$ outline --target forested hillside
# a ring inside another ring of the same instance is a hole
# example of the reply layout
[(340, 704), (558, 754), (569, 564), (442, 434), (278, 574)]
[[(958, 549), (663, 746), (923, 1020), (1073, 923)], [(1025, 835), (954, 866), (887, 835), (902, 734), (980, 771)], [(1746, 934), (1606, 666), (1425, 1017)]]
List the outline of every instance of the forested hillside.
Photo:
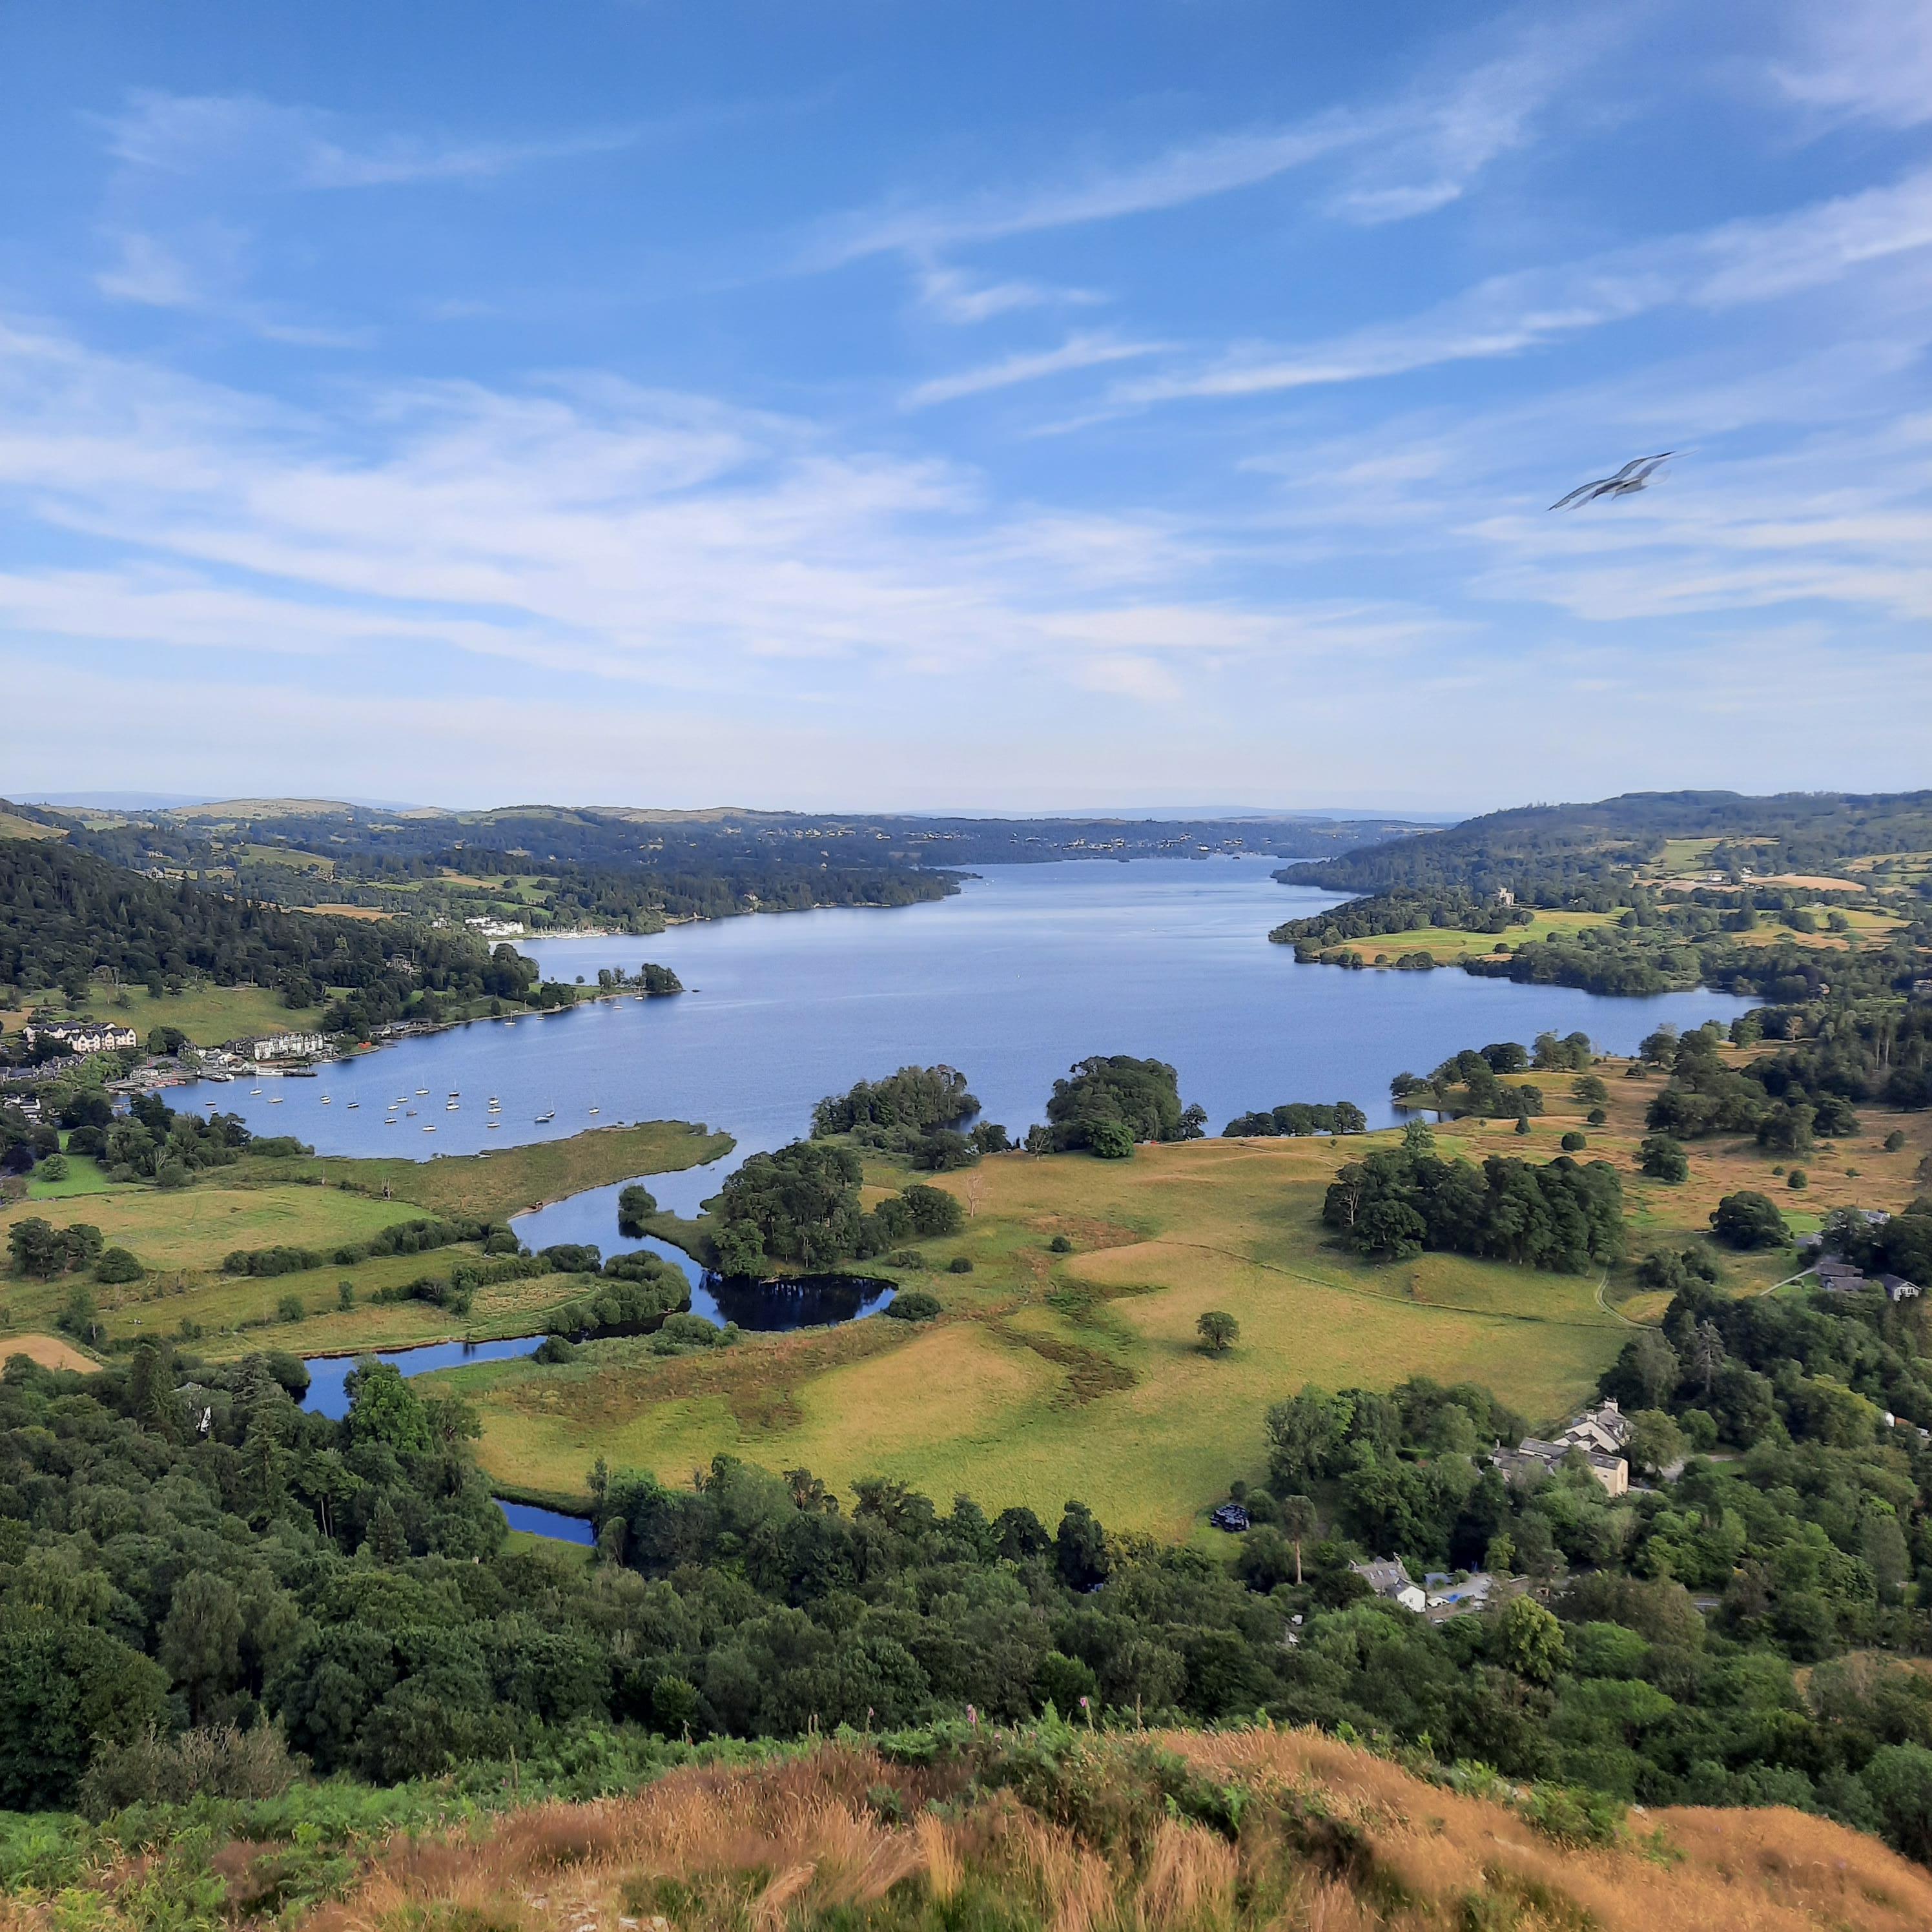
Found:
[(1330, 860), (1292, 864), (1277, 875), (1287, 882), (1360, 893), (1462, 891), (1489, 899), (1500, 886), (1512, 889), (1520, 904), (1600, 908), (1619, 902), (1606, 897), (1637, 867), (1661, 856), (1667, 840), (1716, 840), (1724, 844), (1708, 862), (1720, 867), (1736, 856), (1727, 842), (1746, 841), (1744, 860), (1762, 874), (1822, 872), (1859, 855), (1932, 850), (1932, 790), (1897, 794), (1792, 794), (1756, 798), (1724, 791), (1630, 794), (1594, 803), (1526, 806), (1483, 815), (1444, 830), (1426, 832), (1362, 848)]
[(670, 920), (830, 906), (893, 906), (934, 900), (958, 889), (952, 866), (1078, 858), (1259, 854), (1293, 859), (1324, 856), (1412, 829), (1399, 820), (986, 820), (722, 811), (689, 813), (521, 806), (478, 812), (401, 812), (304, 801), (237, 801), (231, 805), (137, 812), (19, 808), (22, 818), (118, 865), (198, 874), (256, 898), (290, 905), (351, 904), (387, 911), (484, 914), (562, 929), (597, 925), (650, 932)]
[[(778, 1475), (720, 1457), (688, 1488), (594, 1468), (595, 1561), (512, 1549), (472, 1459), (470, 1411), (373, 1364), (358, 1370), (341, 1422), (298, 1408), (302, 1365), (272, 1354), (218, 1366), (147, 1341), (88, 1377), (11, 1360), (0, 1381), (0, 1804), (103, 1806), (164, 1794), (172, 1761), (151, 1742), (274, 1721), (316, 1769), (383, 1783), (482, 1766), (645, 1767), (667, 1738), (791, 1738), (843, 1723), (871, 1728), (1090, 1710), (1096, 1720), (1346, 1724), (1444, 1771), (1460, 1762), (1599, 1794), (1590, 1804), (1781, 1803), (1822, 1812), (1932, 1855), (1932, 1680), (1886, 1655), (1926, 1647), (1932, 1376), (1923, 1310), (1882, 1301), (1736, 1301), (1689, 1279), (1658, 1330), (1636, 1334), (1603, 1382), (1636, 1420), (1630, 1455), (1643, 1472), (1689, 1456), (1678, 1481), (1613, 1500), (1582, 1467), (1510, 1485), (1486, 1460), (1525, 1424), (1475, 1386), (1301, 1390), (1270, 1411), (1268, 1485), (1244, 1492), (1252, 1523), (1229, 1570), (1198, 1551), (1113, 1534), (1077, 1500), (1054, 1522), (960, 1497), (944, 1508), (893, 1480), (863, 1480), (843, 1499), (801, 1468)], [(1429, 1620), (1373, 1598), (1352, 1559), (1394, 1556), (1422, 1571), (1483, 1569), (1502, 1581), (1490, 1614)]]
[(156, 881), (58, 842), (0, 839), (0, 984), (26, 991), (59, 986), (77, 1004), (103, 992), (95, 974), (146, 988), (154, 995), (193, 975), (226, 987), (247, 982), (277, 989), (290, 1010), (314, 1008), (335, 993), (330, 1030), (377, 1023), (408, 1014), (433, 1016), (442, 1004), (484, 997), (524, 1002), (537, 990), (537, 968), (506, 946), (493, 950), (467, 931), (389, 927), (361, 920), (296, 913), (185, 880)]
[(1906, 994), (1932, 963), (1932, 793), (1871, 797), (1810, 794), (1763, 799), (1689, 792), (1630, 795), (1591, 805), (1522, 808), (1276, 872), (1282, 881), (1362, 895), (1328, 910), (1285, 922), (1269, 935), (1306, 962), (1426, 970), (1452, 963), (1474, 974), (1637, 997), (1703, 984), (1789, 1007), (1844, 998)]

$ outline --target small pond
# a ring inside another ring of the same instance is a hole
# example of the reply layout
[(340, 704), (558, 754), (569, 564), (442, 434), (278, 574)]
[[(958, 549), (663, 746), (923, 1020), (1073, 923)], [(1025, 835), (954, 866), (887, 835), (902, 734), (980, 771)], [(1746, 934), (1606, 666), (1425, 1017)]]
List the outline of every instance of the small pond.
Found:
[(589, 1520), (544, 1508), (513, 1502), (500, 1497), (494, 1498), (512, 1529), (584, 1546), (595, 1546), (595, 1527)]

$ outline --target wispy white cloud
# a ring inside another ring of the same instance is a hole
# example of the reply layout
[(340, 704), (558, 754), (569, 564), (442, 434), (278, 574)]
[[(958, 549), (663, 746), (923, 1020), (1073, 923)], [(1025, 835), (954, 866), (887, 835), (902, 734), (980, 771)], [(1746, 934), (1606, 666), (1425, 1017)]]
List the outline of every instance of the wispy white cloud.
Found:
[(192, 96), (145, 89), (132, 94), (124, 112), (105, 121), (110, 153), (130, 167), (187, 176), (244, 163), (253, 171), (249, 187), (341, 189), (490, 178), (533, 164), (614, 152), (634, 145), (642, 134), (637, 128), (594, 129), (525, 140), (441, 139), (412, 134), (384, 134), (358, 142), (341, 132), (341, 119), (308, 106), (279, 104), (248, 94)]
[(1444, 304), (1402, 321), (1367, 327), (1298, 349), (1245, 346), (1192, 370), (1174, 370), (1121, 386), (1115, 400), (1130, 405), (1187, 398), (1233, 398), (1387, 377), (1459, 362), (1507, 358), (1588, 331), (1675, 304), (1718, 310), (1799, 294), (1834, 283), (1860, 268), (1922, 254), (1932, 246), (1932, 171), (1920, 171), (1892, 184), (1771, 217), (1734, 221), (1701, 233), (1662, 238), (1558, 268), (1520, 272), (1496, 277)]
[(901, 406), (913, 410), (1083, 369), (1137, 358), (1159, 352), (1168, 346), (1160, 343), (1126, 341), (1108, 335), (1090, 334), (1073, 336), (1054, 350), (1018, 353), (988, 364), (923, 382), (906, 393)]
[(1094, 304), (1106, 299), (1097, 292), (1077, 288), (1056, 286), (1024, 279), (984, 280), (960, 268), (928, 260), (917, 264), (917, 292), (921, 304), (945, 321), (961, 325), (974, 325), (1015, 310), (1048, 307)]
[(1864, 118), (1892, 128), (1916, 128), (1932, 119), (1932, 7), (1924, 0), (1831, 0), (1828, 5), (1800, 2), (1788, 14), (1793, 46), (1771, 68), (1774, 84), (1786, 98), (1832, 118)]
[(836, 447), (810, 424), (594, 377), (512, 392), (454, 383), (369, 390), (359, 407), (326, 420), (80, 348), (58, 336), (0, 331), (0, 502), (28, 524), (94, 544), (101, 560), (85, 569), (16, 567), (0, 575), (0, 627), (17, 634), (218, 652), (245, 652), (252, 638), (294, 654), (381, 654), (386, 678), (401, 682), (456, 653), (715, 695), (742, 689), (756, 665), (788, 660), (794, 698), (860, 680), (956, 676), (998, 662), (1050, 684), (1078, 682), (1086, 658), (1154, 659), (1168, 652), (1282, 657), (1328, 649), (1342, 620), (1328, 609), (1202, 594), (1214, 550), (1154, 518), (994, 508), (976, 476), (956, 465)]
[(95, 286), (110, 302), (200, 314), (218, 319), (262, 339), (302, 347), (344, 349), (366, 348), (374, 338), (369, 329), (291, 315), (280, 307), (246, 296), (248, 235), (225, 224), (202, 221), (170, 242), (140, 230), (119, 230), (107, 236), (115, 257), (94, 276)]
[(1502, 55), (1466, 62), (1445, 82), (1432, 74), (1406, 92), (1365, 106), (1336, 106), (1286, 125), (1220, 132), (1174, 143), (1150, 157), (1090, 167), (1061, 179), (941, 201), (906, 201), (845, 214), (818, 226), (803, 250), (806, 266), (824, 268), (896, 251), (928, 259), (958, 247), (1176, 208), (1262, 184), (1327, 161), (1346, 165), (1324, 204), (1333, 216), (1371, 226), (1431, 212), (1460, 198), (1486, 167), (1531, 140), (1538, 119), (1560, 88), (1599, 54), (1618, 30), (1606, 22), (1520, 30)]

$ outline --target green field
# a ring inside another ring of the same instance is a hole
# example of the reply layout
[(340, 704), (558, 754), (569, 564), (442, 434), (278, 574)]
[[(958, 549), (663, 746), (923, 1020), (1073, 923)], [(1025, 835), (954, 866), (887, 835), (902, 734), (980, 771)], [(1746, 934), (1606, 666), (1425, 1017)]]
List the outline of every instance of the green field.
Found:
[(387, 1184), (395, 1197), (440, 1215), (494, 1220), (639, 1174), (677, 1171), (721, 1158), (734, 1144), (728, 1135), (672, 1120), (591, 1130), (564, 1140), (515, 1146), (488, 1154), (417, 1162), (400, 1157), (358, 1160), (324, 1156), (301, 1157), (272, 1165), (272, 1171), (286, 1178), (315, 1179), (333, 1185), (343, 1181), (378, 1192)]
[[(778, 1468), (804, 1466), (835, 1484), (885, 1472), (944, 1499), (964, 1490), (992, 1508), (1023, 1502), (1046, 1514), (1078, 1495), (1113, 1526), (1184, 1535), (1234, 1476), (1262, 1474), (1266, 1406), (1307, 1382), (1388, 1385), (1412, 1373), (1485, 1383), (1539, 1426), (1558, 1420), (1583, 1396), (1640, 1317), (1663, 1312), (1640, 1298), (1634, 1264), (1650, 1249), (1701, 1240), (1718, 1196), (1742, 1186), (1763, 1190), (1791, 1208), (1795, 1228), (1840, 1203), (1897, 1206), (1911, 1198), (1916, 1165), (1932, 1146), (1932, 1118), (1870, 1112), (1858, 1139), (1811, 1157), (1807, 1193), (1786, 1192), (1767, 1154), (1748, 1142), (1696, 1143), (1690, 1181), (1669, 1187), (1634, 1172), (1643, 1112), (1662, 1076), (1624, 1077), (1622, 1063), (1605, 1065), (1610, 1117), (1582, 1157), (1611, 1159), (1624, 1177), (1631, 1252), (1606, 1278), (1562, 1276), (1444, 1255), (1377, 1266), (1326, 1245), (1318, 1220), (1321, 1196), (1340, 1160), (1360, 1154), (1363, 1141), (1216, 1141), (1140, 1150), (1131, 1162), (1004, 1155), (939, 1183), (974, 1207), (962, 1236), (925, 1245), (937, 1271), (915, 1278), (941, 1298), (946, 1313), (930, 1328), (876, 1320), (820, 1333), (748, 1339), (736, 1348), (664, 1360), (634, 1340), (596, 1342), (567, 1367), (498, 1364), (452, 1372), (481, 1410), (483, 1461), (495, 1478), (533, 1494), (578, 1498), (596, 1456), (682, 1483), (721, 1450)], [(1440, 1138), (1475, 1161), (1492, 1153), (1547, 1161), (1564, 1132), (1584, 1125), (1567, 1075), (1538, 1076), (1550, 1112), (1522, 1136), (1508, 1123), (1463, 1121)], [(1787, 1252), (1720, 1257), (1726, 1284), (1741, 1294), (1772, 1286), (1798, 1265)], [(1201, 1353), (1194, 1324), (1210, 1308), (1234, 1313), (1243, 1334), (1226, 1358)], [(1878, 1144), (1897, 1125), (1909, 1144), (1888, 1154)], [(868, 1178), (896, 1185), (906, 1177), (882, 1163)], [(967, 1275), (942, 1271), (956, 1253), (974, 1262)], [(1056, 1234), (1075, 1244), (1066, 1256), (1048, 1251)]]
[(1356, 954), (1367, 964), (1391, 967), (1403, 953), (1426, 951), (1440, 964), (1454, 964), (1467, 957), (1488, 955), (1504, 945), (1512, 950), (1556, 934), (1568, 935), (1586, 928), (1613, 925), (1618, 914), (1585, 912), (1537, 911), (1528, 924), (1510, 927), (1504, 934), (1427, 926), (1340, 942), (1336, 950)]
[(46, 1180), (38, 1170), (27, 1181), (27, 1198), (34, 1202), (61, 1201), (110, 1192), (116, 1186), (92, 1156), (74, 1155), (67, 1156), (70, 1172), (67, 1178), (58, 1180)]
[[(1596, 1300), (1594, 1283), (1433, 1256), (1396, 1269), (1375, 1269), (1323, 1246), (1314, 1219), (1336, 1156), (1318, 1141), (1202, 1143), (1142, 1150), (1131, 1163), (1002, 1156), (940, 1184), (977, 1205), (963, 1236), (926, 1245), (938, 1264), (964, 1254), (974, 1272), (921, 1278), (946, 1304), (945, 1318), (928, 1328), (880, 1320), (815, 1334), (748, 1338), (736, 1349), (664, 1361), (631, 1341), (598, 1343), (565, 1369), (500, 1364), (454, 1372), (483, 1414), (482, 1460), (493, 1475), (535, 1492), (576, 1495), (596, 1455), (678, 1480), (722, 1450), (782, 1468), (802, 1465), (842, 1486), (864, 1474), (890, 1473), (942, 1498), (964, 1490), (994, 1508), (1022, 1502), (1049, 1514), (1078, 1493), (1114, 1526), (1182, 1535), (1234, 1475), (1261, 1473), (1265, 1406), (1306, 1382), (1390, 1383), (1412, 1372), (1484, 1381), (1539, 1421), (1556, 1416), (1584, 1395), (1628, 1329)], [(1210, 1307), (1234, 1313), (1243, 1336), (1224, 1359), (1202, 1354), (1194, 1323)], [(1075, 1243), (1065, 1257), (1048, 1251), (1057, 1233)]]
[[(275, 1034), (311, 1025), (318, 1009), (290, 1010), (273, 990), (259, 987), (223, 987), (208, 984), (188, 988), (179, 994), (152, 998), (143, 986), (124, 988), (124, 1007), (112, 991), (99, 986), (77, 1010), (99, 1019), (134, 1028), (144, 1041), (152, 1028), (164, 1025), (177, 1028), (197, 1046), (214, 1046), (230, 1039)], [(60, 994), (50, 990), (31, 994), (32, 1009), (0, 1016), (10, 1030), (36, 1017), (53, 1021), (66, 1017), (70, 1009)]]
[[(110, 1286), (72, 1276), (47, 1282), (10, 1277), (0, 1285), (0, 1352), (8, 1333), (47, 1328), (80, 1286), (92, 1294), (108, 1342), (147, 1334), (188, 1334), (201, 1352), (219, 1358), (266, 1346), (314, 1354), (471, 1336), (530, 1334), (547, 1311), (581, 1292), (581, 1282), (554, 1275), (483, 1288), (468, 1316), (458, 1316), (418, 1301), (375, 1304), (373, 1295), (477, 1256), (473, 1246), (370, 1259), (267, 1277), (224, 1275), (220, 1264), (230, 1251), (290, 1245), (322, 1251), (362, 1241), (392, 1223), (432, 1216), (494, 1220), (590, 1187), (709, 1161), (730, 1150), (730, 1138), (670, 1121), (591, 1131), (566, 1141), (425, 1162), (248, 1157), (181, 1190), (106, 1182), (93, 1162), (70, 1157), (75, 1175), (0, 1212), (0, 1233), (16, 1219), (36, 1214), (60, 1226), (85, 1221), (100, 1228), (106, 1244), (131, 1250), (148, 1270), (139, 1282)], [(354, 1306), (340, 1308), (338, 1287), (344, 1279), (354, 1284)], [(292, 1296), (303, 1312), (291, 1323), (280, 1312)]]

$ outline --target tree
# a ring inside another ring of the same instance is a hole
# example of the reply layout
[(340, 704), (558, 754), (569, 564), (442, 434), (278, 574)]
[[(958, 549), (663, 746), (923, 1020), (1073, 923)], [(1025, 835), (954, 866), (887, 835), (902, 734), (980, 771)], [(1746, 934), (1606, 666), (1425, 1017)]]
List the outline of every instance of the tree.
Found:
[(1111, 1570), (1104, 1530), (1086, 1505), (1076, 1501), (1067, 1502), (1054, 1538), (1056, 1567), (1061, 1581), (1069, 1589), (1084, 1592), (1105, 1581)]
[(1531, 1598), (1524, 1595), (1512, 1600), (1498, 1620), (1492, 1641), (1499, 1660), (1518, 1675), (1539, 1684), (1552, 1682), (1568, 1659), (1568, 1645), (1562, 1624), (1552, 1612)]
[(1860, 1775), (1883, 1821), (1887, 1838), (1902, 1852), (1922, 1862), (1932, 1862), (1932, 1750), (1918, 1743), (1888, 1744), (1875, 1752)]
[(1159, 1061), (1119, 1055), (1096, 1055), (1075, 1064), (1067, 1077), (1056, 1081), (1046, 1109), (1056, 1150), (1090, 1146), (1094, 1128), (1102, 1122), (1114, 1122), (1126, 1129), (1130, 1141), (1172, 1142), (1197, 1137), (1204, 1129), (1205, 1115), (1182, 1106), (1174, 1067)]
[(1084, 1130), (1086, 1145), (1096, 1158), (1118, 1160), (1132, 1156), (1136, 1139), (1130, 1126), (1122, 1120), (1100, 1120), (1088, 1124)]
[(1293, 1494), (1282, 1498), (1278, 1513), (1282, 1532), (1292, 1545), (1295, 1564), (1294, 1579), (1298, 1588), (1302, 1584), (1302, 1556), (1304, 1544), (1319, 1534), (1319, 1516), (1313, 1499), (1304, 1494)]
[(1785, 1246), (1790, 1238), (1784, 1221), (1774, 1204), (1760, 1192), (1742, 1190), (1723, 1196), (1709, 1219), (1716, 1238), (1733, 1248), (1749, 1250)]
[(70, 1810), (90, 1758), (103, 1744), (127, 1744), (166, 1721), (168, 1688), (164, 1673), (153, 1661), (104, 1630), (41, 1610), (14, 1611), (0, 1628), (0, 1806), (20, 1810)]
[(157, 1655), (162, 1666), (186, 1694), (191, 1720), (197, 1724), (206, 1720), (212, 1699), (234, 1682), (238, 1670), (243, 1626), (240, 1600), (232, 1586), (220, 1576), (203, 1571), (190, 1571), (176, 1587), (169, 1615), (161, 1626)]
[(1687, 1180), (1690, 1172), (1688, 1158), (1681, 1143), (1669, 1134), (1655, 1133), (1646, 1136), (1639, 1144), (1639, 1169), (1647, 1177), (1675, 1184)]
[(620, 1234), (632, 1238), (641, 1238), (646, 1232), (646, 1222), (658, 1210), (657, 1203), (649, 1190), (638, 1182), (626, 1185), (620, 1192), (617, 1202), (617, 1223)]
[(1234, 1316), (1222, 1311), (1208, 1311), (1201, 1315), (1196, 1323), (1197, 1330), (1208, 1352), (1217, 1355), (1225, 1353), (1239, 1339), (1239, 1324)]
[(1652, 1474), (1659, 1474), (1683, 1460), (1689, 1445), (1683, 1432), (1666, 1412), (1653, 1408), (1637, 1411), (1630, 1417), (1630, 1432), (1625, 1452), (1631, 1465)]

